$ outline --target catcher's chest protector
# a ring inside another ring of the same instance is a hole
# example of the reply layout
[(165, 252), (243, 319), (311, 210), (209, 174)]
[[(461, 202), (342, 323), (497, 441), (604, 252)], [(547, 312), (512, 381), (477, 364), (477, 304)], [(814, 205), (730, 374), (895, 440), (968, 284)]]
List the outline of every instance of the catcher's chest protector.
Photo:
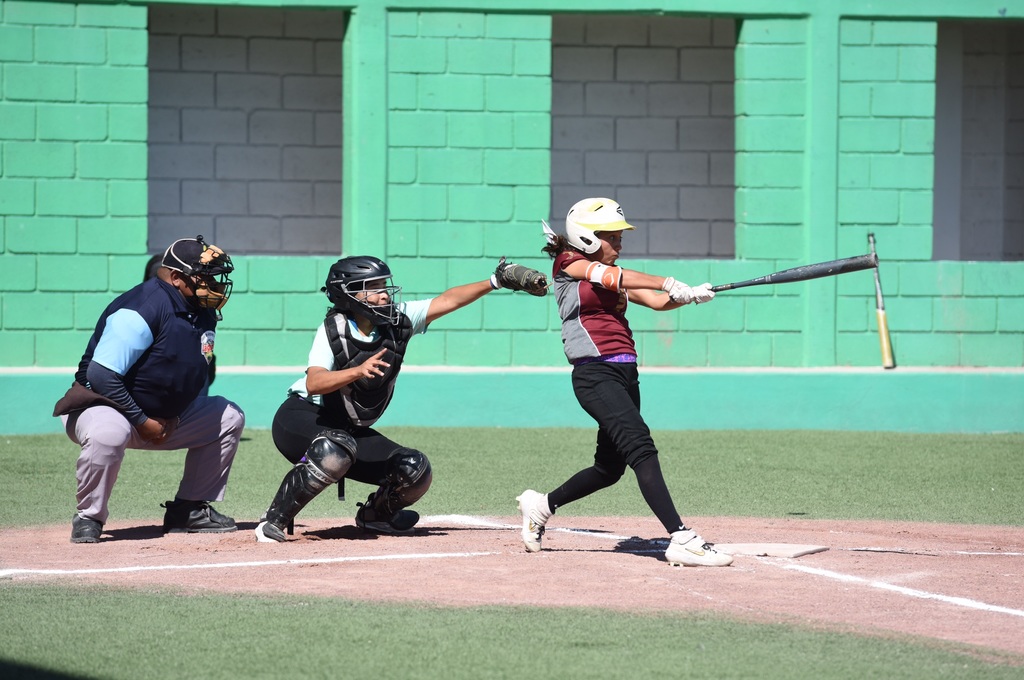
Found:
[(410, 319), (402, 313), (398, 324), (378, 327), (377, 339), (367, 341), (355, 337), (345, 314), (337, 313), (327, 317), (324, 323), (330, 347), (335, 356), (335, 370), (351, 368), (362, 364), (382, 349), (387, 350), (381, 359), (391, 366), (381, 368), (383, 375), (360, 379), (343, 387), (337, 391), (323, 396), (323, 405), (333, 411), (342, 411), (355, 426), (370, 427), (385, 411), (392, 397), (395, 381), (400, 371), (406, 349), (413, 332)]

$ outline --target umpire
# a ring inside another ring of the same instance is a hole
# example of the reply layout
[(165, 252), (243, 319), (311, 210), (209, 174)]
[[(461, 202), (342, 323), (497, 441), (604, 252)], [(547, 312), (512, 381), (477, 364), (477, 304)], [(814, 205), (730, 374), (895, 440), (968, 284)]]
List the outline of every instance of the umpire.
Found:
[(55, 405), (54, 416), (61, 416), (68, 437), (82, 448), (77, 464), (77, 511), (72, 520), (71, 543), (97, 543), (108, 516), (108, 504), (126, 449), (161, 450), (187, 449), (184, 471), (174, 500), (165, 503), (164, 533), (227, 532), (238, 530), (233, 519), (213, 510), (208, 501), (222, 501), (230, 470), (244, 426), (244, 414), (238, 406), (223, 397), (200, 395), (207, 380), (208, 363), (214, 352), (216, 324), (231, 292), (232, 261), (222, 250), (198, 237), (176, 240), (164, 253), (157, 276), (140, 284), (116, 298), (100, 316), (67, 394)]

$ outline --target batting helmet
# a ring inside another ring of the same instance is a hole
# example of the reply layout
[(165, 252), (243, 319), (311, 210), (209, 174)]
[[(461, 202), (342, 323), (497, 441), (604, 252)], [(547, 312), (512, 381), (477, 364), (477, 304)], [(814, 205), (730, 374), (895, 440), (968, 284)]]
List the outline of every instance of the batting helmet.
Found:
[(631, 230), (636, 228), (626, 222), (621, 206), (612, 199), (598, 197), (584, 199), (571, 206), (566, 218), (566, 237), (571, 245), (586, 254), (591, 254), (600, 250), (600, 239), (595, 235), (599, 232)]

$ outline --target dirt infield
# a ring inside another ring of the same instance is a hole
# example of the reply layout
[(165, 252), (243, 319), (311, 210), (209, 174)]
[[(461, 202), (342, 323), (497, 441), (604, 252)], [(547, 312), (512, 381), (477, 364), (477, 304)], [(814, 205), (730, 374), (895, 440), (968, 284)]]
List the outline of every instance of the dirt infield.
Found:
[(340, 526), (329, 520), (299, 521), (293, 539), (284, 544), (256, 544), (253, 523), (241, 523), (237, 534), (162, 536), (159, 525), (107, 524), (101, 544), (70, 545), (68, 526), (0, 530), (0, 577), (29, 583), (68, 579), (81, 583), (109, 583), (142, 589), (158, 585), (194, 592), (249, 592), (459, 605), (585, 606), (634, 611), (715, 611), (751, 621), (785, 621), (886, 636), (909, 635), (976, 646), (981, 654), (993, 651), (1024, 664), (1024, 532), (1018, 527), (715, 517), (694, 518), (692, 524), (707, 537), (722, 543), (783, 543), (824, 545), (829, 550), (797, 558), (738, 556), (730, 568), (672, 568), (663, 561), (662, 529), (652, 518), (562, 518), (548, 529), (541, 554), (524, 553), (518, 534), (518, 517), (425, 516), (415, 535), (398, 537), (367, 534), (346, 520)]

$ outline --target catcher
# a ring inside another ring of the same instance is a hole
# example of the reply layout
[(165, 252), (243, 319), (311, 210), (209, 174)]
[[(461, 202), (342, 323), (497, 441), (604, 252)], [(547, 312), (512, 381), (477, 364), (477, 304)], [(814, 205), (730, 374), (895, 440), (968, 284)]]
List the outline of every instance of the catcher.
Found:
[(329, 485), (339, 483), (339, 498), (345, 478), (377, 487), (358, 508), (354, 521), (362, 529), (391, 534), (411, 534), (420, 516), (407, 508), (425, 495), (432, 481), (431, 463), (422, 452), (394, 442), (372, 428), (388, 407), (409, 341), (414, 335), (425, 332), (432, 321), (474, 302), (494, 290), (503, 288), (543, 297), (547, 291), (547, 278), (538, 271), (501, 259), (494, 273), (486, 280), (454, 287), (431, 299), (400, 302), (400, 287), (392, 284), (392, 272), (384, 261), (368, 255), (343, 258), (332, 266), (322, 290), (332, 305), (316, 332), (304, 376), (293, 384), (272, 422), (272, 437), (277, 448), (294, 466), (284, 478), (269, 507), (254, 531), (259, 542), (282, 542), (297, 513)]

